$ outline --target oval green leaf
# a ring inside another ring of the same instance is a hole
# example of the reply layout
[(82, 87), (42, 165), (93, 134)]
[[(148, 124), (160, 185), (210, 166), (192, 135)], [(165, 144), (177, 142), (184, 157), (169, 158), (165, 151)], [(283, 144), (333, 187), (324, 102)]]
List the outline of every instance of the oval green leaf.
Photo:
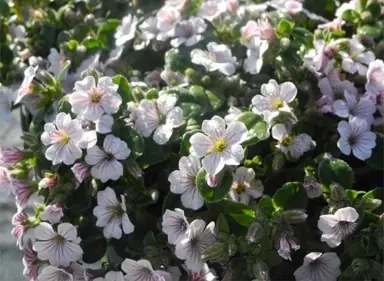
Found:
[(211, 187), (207, 184), (206, 179), (207, 172), (202, 168), (201, 168), (197, 175), (195, 180), (197, 188), (204, 199), (209, 202), (217, 202), (222, 200), (228, 193), (230, 189), (232, 184), (233, 178), (232, 172), (227, 169), (223, 170), (224, 171), (220, 172), (225, 174), (221, 175), (221, 178), (219, 182), (216, 187)]

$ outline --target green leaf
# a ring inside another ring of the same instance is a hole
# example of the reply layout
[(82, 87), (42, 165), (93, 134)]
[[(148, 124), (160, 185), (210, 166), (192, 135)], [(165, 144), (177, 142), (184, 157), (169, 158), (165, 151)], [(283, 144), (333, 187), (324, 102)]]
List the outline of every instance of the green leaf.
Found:
[(373, 17), (375, 19), (379, 17), (381, 13), (381, 7), (379, 3), (373, 3), (369, 4), (366, 8), (371, 14)]
[(367, 192), (354, 190), (350, 189), (346, 189), (348, 190), (345, 190), (345, 192), (347, 196), (348, 199), (353, 203), (358, 197), (359, 196), (364, 194)]
[(383, 36), (383, 28), (378, 27), (380, 26), (362, 25), (364, 26), (359, 26), (357, 29), (357, 33), (358, 35), (362, 35), (369, 36), (375, 38), (381, 38), (379, 37)]
[(132, 94), (130, 85), (128, 81), (124, 76), (120, 75), (117, 75), (113, 77), (113, 81), (115, 84), (119, 86), (118, 91), (120, 95), (122, 98), (122, 105), (120, 109), (121, 112), (128, 102), (134, 101)]
[(149, 231), (145, 236), (143, 241), (144, 247), (152, 246), (156, 246), (157, 244), (156, 239), (152, 231)]
[(351, 189), (353, 185), (354, 181), (354, 174), (352, 169), (345, 161), (338, 159), (325, 159), (320, 162), (318, 169), (318, 173), (320, 180), (321, 184), (329, 185), (333, 182), (339, 183), (345, 189)]
[(285, 36), (290, 35), (292, 31), (294, 26), (295, 26), (294, 22), (289, 21), (285, 19), (282, 19), (279, 23), (277, 31), (279, 35)]
[(116, 29), (120, 24), (120, 20), (116, 19), (109, 19), (105, 24), (101, 25), (97, 33), (97, 36), (102, 45), (107, 48), (108, 47), (114, 42), (114, 34)]
[(243, 226), (248, 226), (251, 222), (255, 221), (256, 216), (255, 215), (254, 211), (250, 209), (247, 205), (229, 200), (228, 199), (224, 199), (216, 204), (219, 210), (223, 213), (230, 216), (231, 217), (238, 223)]
[(220, 93), (217, 91), (206, 90), (205, 92), (208, 99), (208, 102), (211, 107), (212, 107), (213, 111), (218, 111), (223, 105), (225, 101), (225, 97)]
[(274, 205), (284, 210), (289, 209), (306, 209), (308, 201), (307, 193), (305, 189), (301, 183), (297, 182), (289, 182), (284, 184), (281, 188), (277, 190), (273, 198)]
[(180, 104), (180, 106), (183, 111), (183, 117), (186, 119), (188, 119), (203, 115), (203, 107), (200, 105), (196, 103), (195, 103), (184, 102)]
[(367, 164), (371, 167), (378, 170), (383, 170), (384, 168), (384, 156), (383, 158), (384, 152), (384, 138), (381, 138), (377, 137), (376, 142), (376, 146), (373, 150), (372, 152), (372, 156), (368, 159), (366, 161)]
[(70, 52), (75, 52), (79, 44), (76, 40), (71, 40), (67, 42), (66, 41), (65, 45)]
[(135, 159), (142, 155), (144, 152), (145, 148), (145, 144), (144, 139), (141, 135), (133, 126), (128, 125), (126, 126), (121, 127), (120, 132), (121, 139), (125, 141), (130, 149), (132, 154), (131, 154), (134, 158)]
[(342, 16), (344, 20), (350, 23), (356, 24), (357, 23), (360, 21), (360, 17), (359, 13), (353, 10), (345, 10)]
[(198, 132), (202, 132), (199, 130), (194, 130), (184, 133), (184, 135), (182, 137), (180, 145), (180, 155), (183, 156), (188, 156), (190, 153), (190, 149), (191, 145), (189, 139), (190, 141), (191, 136)]
[(244, 123), (248, 130), (247, 138), (246, 139), (243, 143), (245, 145), (252, 145), (256, 144), (262, 140), (265, 139), (267, 132), (267, 125), (266, 123), (261, 116), (257, 115), (252, 112), (245, 112), (237, 116), (236, 120)]
[(92, 51), (100, 48), (101, 47), (101, 43), (98, 39), (92, 38), (85, 38), (87, 39), (83, 40), (82, 44), (86, 47), (88, 51)]
[(1, 44), (0, 47), (0, 61), (5, 64), (11, 64), (11, 63), (13, 59), (13, 54), (9, 47), (10, 46), (4, 45), (6, 44)]
[(220, 213), (217, 219), (216, 225), (219, 233), (223, 233), (228, 234), (230, 233), (230, 229), (227, 221), (225, 217), (222, 213)]
[(218, 184), (214, 187), (210, 187), (207, 183), (206, 178), (207, 174), (205, 170), (201, 168), (197, 175), (195, 180), (197, 188), (204, 199), (209, 202), (217, 202), (222, 200), (228, 193), (232, 185), (233, 177), (232, 173), (229, 169), (225, 169), (219, 174), (215, 176), (218, 178)]
[(366, 193), (365, 194), (362, 198), (361, 202), (360, 203), (360, 207), (365, 210), (373, 210), (379, 207), (382, 203), (381, 197), (382, 198), (384, 197), (383, 190), (383, 188), (382, 187), (378, 187)]
[(271, 217), (275, 209), (272, 198), (270, 196), (266, 195), (264, 195), (260, 200), (258, 206), (258, 213), (260, 213), (264, 216), (268, 218)]
[(152, 136), (151, 136), (147, 138), (144, 138), (145, 148), (144, 153), (137, 159), (138, 163), (145, 167), (164, 161), (169, 157), (171, 153), (170, 148), (169, 146), (163, 145), (164, 146), (159, 145), (153, 141)]

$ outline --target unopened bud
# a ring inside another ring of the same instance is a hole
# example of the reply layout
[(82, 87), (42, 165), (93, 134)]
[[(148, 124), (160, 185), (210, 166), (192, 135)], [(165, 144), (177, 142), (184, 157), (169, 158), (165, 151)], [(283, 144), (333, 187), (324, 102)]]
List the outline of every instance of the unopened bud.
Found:
[(211, 83), (211, 78), (207, 75), (206, 75), (202, 77), (201, 82), (204, 86), (209, 86)]
[(290, 47), (291, 43), (291, 40), (288, 38), (285, 37), (281, 39), (280, 42), (280, 46), (284, 52), (286, 50)]
[(301, 223), (305, 221), (307, 217), (307, 214), (302, 210), (287, 210), (282, 213), (282, 217), (283, 221), (287, 222), (292, 224)]
[(185, 75), (190, 79), (191, 79), (196, 75), (196, 71), (195, 70), (191, 68), (187, 68), (185, 71)]
[(264, 229), (260, 222), (253, 222), (249, 225), (248, 230), (246, 237), (246, 240), (251, 243), (256, 243), (262, 239), (264, 235)]
[(276, 153), (273, 158), (272, 163), (272, 168), (274, 172), (278, 172), (283, 167), (285, 163), (285, 159), (283, 154), (279, 153)]
[(269, 273), (269, 268), (267, 264), (263, 261), (262, 260), (258, 260), (253, 264), (252, 269), (253, 274), (257, 281), (268, 281), (270, 280)]
[(330, 190), (330, 198), (332, 201), (339, 202), (343, 200), (344, 200), (345, 196), (345, 192), (343, 188), (338, 184), (335, 183), (331, 185)]

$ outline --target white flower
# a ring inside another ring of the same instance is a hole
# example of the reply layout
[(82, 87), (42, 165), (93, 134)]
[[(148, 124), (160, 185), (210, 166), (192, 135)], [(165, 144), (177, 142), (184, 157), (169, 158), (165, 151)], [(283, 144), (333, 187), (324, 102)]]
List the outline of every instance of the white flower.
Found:
[(116, 180), (120, 178), (123, 174), (123, 165), (117, 160), (122, 160), (127, 159), (131, 152), (126, 143), (119, 138), (112, 135), (107, 135), (104, 140), (103, 145), (103, 150), (98, 147), (100, 146), (94, 146), (90, 148), (87, 148), (87, 154), (85, 158), (86, 163), (92, 166), (91, 171), (91, 175), (95, 178), (99, 179), (104, 183), (109, 180)]
[(369, 130), (369, 125), (365, 120), (355, 117), (348, 122), (344, 121), (340, 121), (337, 129), (340, 135), (340, 139), (338, 140), (337, 145), (341, 152), (346, 155), (350, 155), (352, 150), (353, 155), (357, 158), (361, 160), (365, 160), (371, 157), (372, 150), (376, 145), (376, 135)]
[(141, 38), (147, 41), (149, 41), (155, 38), (159, 32), (158, 28), (157, 27), (157, 18), (155, 17), (148, 17), (147, 19), (143, 21), (141, 25), (139, 26), (141, 31)]
[(43, 269), (41, 274), (38, 277), (36, 281), (74, 281), (73, 279), (73, 275), (69, 273), (63, 269), (49, 265)]
[(80, 239), (77, 235), (76, 227), (69, 223), (62, 223), (57, 226), (57, 231), (53, 230), (52, 226), (49, 223), (43, 222), (33, 230), (36, 240), (33, 245), (33, 250), (35, 250), (40, 260), (49, 260), (50, 265), (67, 267), (72, 262), (80, 260), (82, 257), (83, 251), (79, 245)]
[(244, 158), (244, 149), (240, 144), (244, 141), (247, 135), (248, 131), (245, 125), (241, 122), (235, 121), (228, 124), (227, 129), (224, 119), (218, 116), (214, 116), (211, 120), (204, 120), (202, 124), (202, 129), (203, 133), (195, 133), (190, 139), (191, 147), (197, 157), (204, 157), (201, 164), (208, 174), (216, 175), (223, 169), (225, 165), (239, 165), (241, 160)]
[(349, 73), (353, 74), (357, 72), (360, 75), (366, 75), (367, 71), (367, 65), (368, 65), (375, 60), (375, 54), (371, 51), (364, 52), (365, 48), (356, 37), (349, 40), (348, 45), (349, 49), (349, 53), (343, 52), (339, 52), (342, 57), (342, 69)]
[(230, 106), (229, 110), (228, 108), (228, 113), (224, 118), (225, 122), (228, 124), (236, 120), (237, 116), (241, 114), (243, 112), (240, 109), (234, 106)]
[(164, 69), (160, 74), (161, 79), (165, 81), (166, 82), (168, 86), (174, 86), (181, 85), (187, 83), (188, 80), (187, 79), (184, 75), (178, 72), (175, 72), (169, 69)]
[(162, 224), (162, 230), (168, 237), (168, 242), (175, 245), (176, 244), (182, 239), (186, 237), (186, 233), (189, 227), (189, 224), (184, 214), (184, 211), (180, 209), (176, 208), (174, 212), (168, 209), (164, 212)]
[(142, 99), (135, 113), (136, 117), (135, 126), (144, 137), (149, 137), (154, 131), (153, 138), (155, 142), (161, 145), (167, 143), (171, 136), (174, 128), (179, 127), (182, 123), (183, 119), (182, 114), (182, 109), (176, 105), (177, 97), (173, 95), (164, 94), (155, 101), (144, 99)]
[(236, 61), (236, 57), (232, 56), (231, 51), (229, 47), (223, 44), (218, 44), (214, 42), (210, 42), (207, 46), (208, 52), (197, 49), (192, 50), (191, 55), (192, 62), (196, 64), (204, 66), (206, 70), (210, 72), (218, 70), (222, 73), (228, 76), (233, 74), (236, 69), (235, 65)]
[(95, 121), (95, 128), (96, 132), (103, 134), (110, 133), (112, 130), (112, 126), (114, 122), (114, 120), (112, 116), (110, 115), (104, 114), (106, 115), (102, 115), (99, 119)]
[(209, 21), (212, 21), (226, 11), (226, 4), (224, 1), (220, 0), (207, 0), (209, 1), (204, 1), (197, 15)]
[(268, 42), (264, 40), (260, 40), (257, 36), (254, 41), (254, 46), (252, 49), (248, 49), (247, 52), (247, 57), (244, 61), (244, 71), (252, 74), (258, 74), (260, 71), (263, 64), (263, 55), (268, 48)]
[(339, 246), (344, 238), (353, 233), (357, 225), (356, 221), (359, 219), (359, 215), (355, 209), (351, 207), (347, 207), (339, 209), (334, 213), (336, 214), (321, 215), (318, 222), (318, 227), (323, 233), (320, 240), (326, 242), (329, 246), (333, 248)]
[(52, 205), (50, 205), (46, 206), (40, 216), (42, 220), (48, 221), (52, 224), (56, 224), (56, 223), (60, 222), (61, 218), (64, 216), (62, 207), (60, 205), (56, 204)]
[(368, 69), (366, 74), (367, 82), (365, 86), (365, 88), (367, 91), (375, 94), (378, 95), (384, 92), (384, 64), (383, 60), (375, 60), (369, 64)]
[(175, 28), (176, 24), (180, 21), (181, 16), (179, 11), (176, 9), (172, 7), (163, 7), (157, 14), (157, 27), (159, 31), (159, 34), (157, 34), (157, 40), (164, 41), (168, 39), (170, 37), (174, 35)]
[[(62, 50), (61, 49), (60, 54), (55, 48), (51, 48), (50, 50), (50, 54), (49, 54), (47, 59), (48, 59), (50, 65), (49, 66), (48, 71), (54, 74), (55, 78), (56, 77), (58, 76), (67, 60), (66, 59)], [(66, 75), (65, 73), (63, 77), (65, 80)]]
[(5, 197), (9, 196), (13, 191), (14, 186), (13, 185), (13, 181), (11, 175), (11, 173), (7, 168), (0, 166), (0, 193), (3, 198), (3, 196)]
[(293, 235), (293, 231), (289, 230), (285, 231), (282, 231), (277, 240), (276, 247), (278, 250), (279, 257), (280, 256), (286, 260), (292, 260), (291, 258), (291, 254), (292, 250), (296, 251), (300, 249), (300, 245), (298, 245), (296, 240)]
[(348, 92), (344, 90), (344, 100), (336, 100), (333, 105), (333, 113), (340, 117), (345, 117), (343, 118), (351, 117), (349, 118), (356, 117), (366, 120), (368, 124), (372, 124), (373, 120), (374, 120), (373, 115), (376, 110), (376, 106), (371, 100), (367, 99), (359, 99), (355, 95)]
[(303, 4), (299, 1), (293, 0), (290, 0), (286, 1), (282, 1), (284, 2), (283, 11), (287, 12), (288, 14), (293, 15), (300, 13), (303, 9)]
[(124, 17), (122, 20), (121, 24), (117, 29), (115, 35), (114, 34), (116, 41), (115, 43), (118, 47), (123, 45), (130, 40), (134, 38), (138, 21), (137, 17), (130, 14), (129, 15)]
[(134, 226), (131, 222), (126, 212), (125, 199), (123, 195), (121, 195), (121, 202), (118, 201), (114, 190), (107, 186), (106, 189), (97, 193), (97, 206), (93, 209), (93, 214), (97, 217), (96, 226), (103, 227), (103, 233), (105, 237), (109, 239), (112, 238), (120, 239), (122, 236), (122, 231), (126, 234), (131, 234), (134, 230)]
[(332, 252), (325, 253), (315, 252), (311, 252), (304, 257), (303, 265), (296, 269), (294, 274), (296, 281), (336, 281), (341, 272), (340, 267), (341, 262), (336, 253)]
[(112, 114), (118, 111), (122, 101), (122, 99), (119, 94), (117, 94), (118, 85), (114, 84), (111, 77), (100, 77), (97, 86), (94, 76), (87, 76), (81, 81), (76, 82), (74, 87), (75, 91), (74, 93), (70, 94), (68, 100), (72, 107), (72, 112), (76, 114), (81, 115), (85, 118), (91, 121), (97, 121), (104, 113), (108, 114)]
[(27, 95), (32, 93), (32, 86), (31, 84), (35, 76), (38, 69), (38, 66), (34, 67), (30, 66), (24, 71), (24, 78), (18, 90), (16, 99), (15, 99), (14, 103), (17, 104)]
[(272, 127), (272, 137), (277, 140), (278, 140), (278, 144), (276, 146), (279, 150), (286, 154), (294, 159), (298, 159), (300, 157), (306, 152), (311, 149), (312, 140), (310, 136), (306, 134), (302, 134), (295, 136), (290, 135), (285, 125), (281, 124), (277, 124)]
[(187, 268), (193, 270), (200, 269), (203, 264), (202, 257), (201, 257), (204, 252), (215, 240), (215, 232), (214, 234), (215, 223), (213, 222), (209, 223), (206, 227), (206, 223), (202, 220), (194, 220), (190, 225), (185, 237), (176, 244), (175, 255), (179, 258), (185, 261)]
[(262, 41), (266, 40), (270, 40), (274, 38), (275, 37), (275, 33), (273, 28), (267, 19), (263, 18), (265, 19), (259, 19), (257, 22), (252, 20), (248, 21), (246, 25), (245, 26), (241, 28), (241, 43), (245, 46), (252, 49), (259, 48), (260, 43), (258, 43), (261, 39)]
[(240, 202), (244, 204), (248, 205), (252, 197), (253, 198), (260, 198), (263, 194), (263, 186), (261, 180), (255, 180), (255, 173), (253, 169), (244, 167), (240, 167), (236, 170), (230, 192), (228, 194), (230, 198), (234, 201)]
[(14, 92), (13, 90), (9, 88), (4, 86), (0, 83), (0, 119), (4, 121), (9, 121), (11, 118), (11, 104), (14, 97)]
[(175, 38), (171, 40), (171, 45), (174, 47), (178, 47), (183, 44), (186, 46), (192, 46), (199, 42), (203, 38), (201, 34), (207, 29), (207, 25), (202, 18), (194, 17), (180, 22), (176, 25), (174, 33)]
[(320, 39), (314, 41), (314, 49), (311, 49), (305, 54), (304, 59), (304, 66), (308, 68), (311, 71), (316, 74), (318, 74), (322, 73), (328, 64), (330, 60), (328, 56), (326, 54), (326, 44), (324, 40)]
[(188, 270), (188, 267), (187, 269), (188, 275), (191, 279), (189, 280), (194, 281), (216, 281), (217, 279), (217, 278), (213, 270), (210, 269), (206, 263), (204, 263), (201, 268), (193, 270)]
[(92, 280), (94, 281), (125, 281), (125, 279), (123, 273), (120, 271), (110, 271), (105, 275), (104, 279), (103, 277), (96, 278)]
[(84, 134), (81, 125), (78, 120), (72, 120), (69, 114), (61, 112), (56, 116), (55, 123), (46, 123), (44, 126), (44, 132), (41, 136), (41, 141), (45, 146), (49, 146), (45, 152), (45, 157), (52, 162), (53, 166), (62, 162), (67, 165), (71, 165), (82, 156), (82, 152), (81, 148), (85, 148), (87, 146), (87, 142), (83, 140)]
[(131, 259), (125, 259), (121, 265), (122, 270), (126, 273), (125, 278), (128, 281), (172, 281), (171, 275), (167, 272), (158, 270), (154, 271), (152, 266), (149, 261), (145, 260), (140, 260), (136, 261)]
[(291, 112), (291, 110), (288, 104), (292, 102), (295, 98), (297, 94), (297, 89), (295, 85), (291, 82), (285, 82), (280, 85), (274, 80), (272, 78), (268, 83), (261, 86), (261, 95), (257, 95), (252, 98), (253, 111), (258, 114), (268, 111), (272, 112), (274, 116), (278, 115), (280, 111)]
[(312, 199), (315, 198), (320, 197), (322, 194), (322, 190), (321, 185), (314, 177), (308, 176), (309, 177), (305, 177), (303, 184), (303, 185), (307, 192), (308, 198)]
[(195, 183), (195, 179), (198, 172), (201, 167), (200, 160), (196, 157), (192, 155), (184, 156), (180, 159), (179, 164), (179, 170), (175, 170), (169, 175), (168, 179), (171, 184), (170, 191), (176, 194), (181, 194), (181, 201), (184, 207), (189, 208), (193, 210), (198, 210), (204, 205), (204, 201), (196, 187)]

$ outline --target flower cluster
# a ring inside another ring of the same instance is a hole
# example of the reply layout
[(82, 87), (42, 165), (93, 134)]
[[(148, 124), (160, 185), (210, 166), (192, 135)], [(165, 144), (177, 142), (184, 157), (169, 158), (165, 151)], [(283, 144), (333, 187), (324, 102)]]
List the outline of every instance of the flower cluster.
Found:
[(15, 243), (23, 252), (24, 275), (31, 281), (174, 281), (257, 280), (336, 281), (377, 280), (383, 276), (383, 198), (384, 76), (384, 7), (381, 1), (352, 1), (340, 4), (327, 1), (286, 1), (274, 0), (259, 4), (238, 0), (97, 1), (34, 1), (33, 7), (10, 0), (1, 5), (0, 29), (6, 34), (0, 38), (0, 115), (5, 122), (11, 119), (12, 110), (20, 110), (23, 147), (0, 146), (0, 187), (3, 196), (13, 195), (18, 209), (12, 220)]

